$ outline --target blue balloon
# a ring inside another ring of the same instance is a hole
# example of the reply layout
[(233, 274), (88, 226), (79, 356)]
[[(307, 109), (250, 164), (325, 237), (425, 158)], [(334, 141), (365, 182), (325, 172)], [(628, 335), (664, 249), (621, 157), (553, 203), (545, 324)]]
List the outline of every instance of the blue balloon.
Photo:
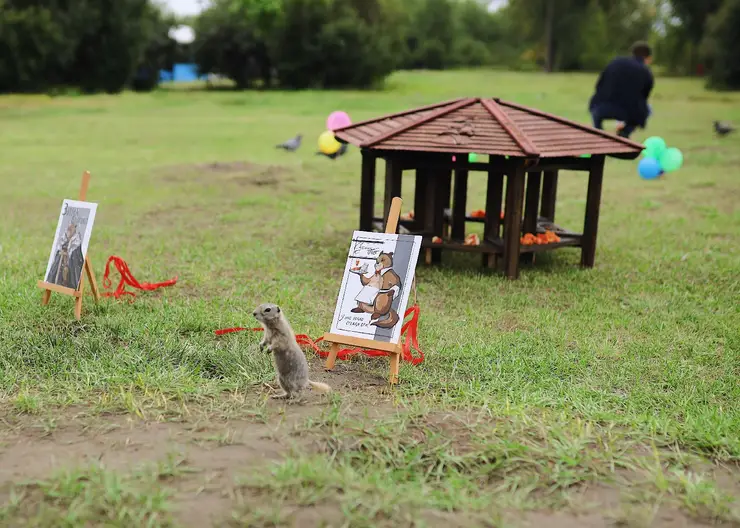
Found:
[(650, 180), (655, 179), (659, 176), (662, 171), (661, 167), (659, 163), (656, 159), (652, 158), (644, 158), (639, 162), (638, 169), (639, 175), (644, 179)]

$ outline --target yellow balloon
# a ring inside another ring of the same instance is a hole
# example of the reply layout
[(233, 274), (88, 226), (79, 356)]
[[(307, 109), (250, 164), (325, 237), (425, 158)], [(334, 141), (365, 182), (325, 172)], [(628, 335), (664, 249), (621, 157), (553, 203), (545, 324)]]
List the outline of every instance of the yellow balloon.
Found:
[(330, 155), (334, 154), (340, 149), (341, 145), (335, 138), (333, 132), (329, 131), (325, 131), (319, 138), (318, 143), (319, 149), (323, 154)]

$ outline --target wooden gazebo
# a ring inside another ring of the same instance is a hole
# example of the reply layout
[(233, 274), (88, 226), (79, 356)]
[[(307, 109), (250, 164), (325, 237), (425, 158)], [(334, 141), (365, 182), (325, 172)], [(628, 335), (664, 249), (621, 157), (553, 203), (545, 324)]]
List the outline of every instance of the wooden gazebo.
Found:
[[(634, 159), (640, 155), (643, 145), (618, 136), (541, 111), (498, 99), (461, 98), (357, 123), (335, 131), (336, 140), (358, 146), (362, 152), (360, 229), (367, 231), (382, 227), (382, 219), (387, 217), (392, 197), (400, 196), (403, 171), (416, 170), (414, 217), (399, 222), (404, 231), (422, 235), (428, 263), (439, 261), (444, 249), (479, 252), (483, 255), (484, 265), (491, 268), (502, 255), (504, 272), (508, 278), (518, 279), (520, 256), (563, 247), (581, 247), (581, 266), (592, 267), (594, 263), (605, 156)], [(585, 219), (582, 233), (571, 232), (554, 223), (559, 170), (585, 171), (589, 173)], [(466, 213), (469, 171), (485, 171), (488, 179), (485, 218), (473, 217)], [(386, 161), (384, 212), (383, 218), (374, 218), (376, 161), (379, 157)], [(558, 235), (558, 243), (521, 245), (522, 233), (542, 233), (550, 231)], [(478, 245), (465, 244), (467, 222), (484, 222), (484, 234)], [(468, 161), (468, 153), (489, 156), (486, 163)], [(503, 212), (501, 216), (505, 178), (506, 189)]]

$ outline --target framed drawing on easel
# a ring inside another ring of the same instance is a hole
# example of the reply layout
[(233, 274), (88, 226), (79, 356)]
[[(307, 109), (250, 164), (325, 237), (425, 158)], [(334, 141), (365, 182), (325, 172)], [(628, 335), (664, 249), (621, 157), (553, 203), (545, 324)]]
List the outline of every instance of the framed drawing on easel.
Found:
[(332, 322), (330, 333), (324, 335), (324, 340), (333, 344), (326, 366), (329, 371), (333, 368), (338, 350), (338, 344), (343, 344), (391, 352), (391, 365), (390, 382), (396, 384), (401, 350), (400, 340), (403, 323), (403, 318), (411, 292), (422, 240), (421, 236), (395, 234), (401, 202), (397, 197), (393, 202), (385, 233), (355, 231), (352, 238)]
[(78, 289), (84, 270), (84, 266), (97, 208), (97, 204), (93, 203), (64, 199), (62, 206), (52, 247), (45, 274), (45, 282), (74, 290)]
[(43, 290), (42, 305), (47, 305), (53, 292), (75, 297), (75, 306), (74, 313), (77, 320), (81, 319), (82, 304), (84, 289), (84, 276), (87, 275), (95, 302), (99, 301), (100, 296), (94, 273), (87, 254), (98, 204), (85, 201), (91, 174), (87, 171), (83, 174), (78, 201), (66, 199), (63, 201), (49, 258), (43, 280), (38, 281), (38, 287)]

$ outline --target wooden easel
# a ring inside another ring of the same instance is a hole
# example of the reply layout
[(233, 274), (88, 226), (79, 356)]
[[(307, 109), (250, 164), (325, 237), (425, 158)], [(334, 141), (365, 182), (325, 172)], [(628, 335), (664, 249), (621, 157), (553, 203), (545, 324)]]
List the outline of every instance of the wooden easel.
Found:
[[(324, 333), (323, 340), (330, 344), (330, 352), (325, 365), (325, 370), (333, 370), (338, 353), (342, 345), (346, 345), (373, 350), (378, 350), (391, 353), (390, 360), (390, 370), (389, 381), (392, 385), (398, 383), (398, 378), (402, 346), (400, 339), (398, 344), (389, 343), (329, 333)], [(385, 233), (390, 234), (396, 233), (402, 205), (402, 199), (396, 196), (392, 201), (386, 224)]]
[[(58, 293), (75, 297), (75, 308), (74, 313), (77, 320), (81, 318), (84, 287), (84, 276), (81, 276), (77, 289), (73, 289), (42, 281), (38, 281), (38, 287), (44, 290), (42, 297), (42, 305), (48, 305), (52, 292)], [(84, 268), (87, 275), (96, 304), (100, 298), (98, 287), (90, 261), (89, 256), (85, 256)], [(86, 197), (90, 179), (90, 172), (86, 170), (83, 174), (79, 195), (79, 201), (86, 201)]]

